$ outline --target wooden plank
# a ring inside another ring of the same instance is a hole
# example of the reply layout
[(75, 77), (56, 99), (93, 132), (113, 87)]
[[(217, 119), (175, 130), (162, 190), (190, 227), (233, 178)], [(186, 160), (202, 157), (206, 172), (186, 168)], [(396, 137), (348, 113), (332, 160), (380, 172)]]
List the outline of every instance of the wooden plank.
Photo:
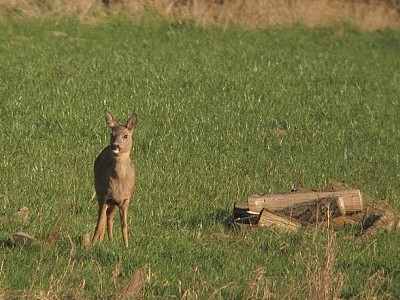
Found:
[(259, 214), (259, 212), (253, 212), (249, 211), (248, 204), (242, 203), (238, 202), (240, 203), (234, 203), (234, 207), (233, 212), (234, 219), (251, 217), (252, 216), (256, 215), (257, 217)]
[(305, 225), (312, 223), (318, 222), (325, 221), (329, 219), (337, 217), (343, 215), (339, 207), (338, 202), (339, 197), (337, 198), (333, 197), (331, 198), (323, 198), (316, 200), (312, 200), (305, 202), (296, 203), (291, 206), (286, 207), (274, 210), (274, 212), (284, 215), (290, 218), (293, 218)]
[(344, 198), (340, 196), (336, 198), (338, 199), (337, 200), (336, 202), (337, 206), (340, 211), (342, 216), (345, 216), (346, 214), (346, 206), (344, 202)]
[(318, 201), (319, 199), (334, 198), (338, 199), (340, 196), (340, 205), (345, 213), (352, 213), (360, 211), (363, 209), (362, 196), (360, 190), (353, 189), (351, 190), (334, 191), (294, 193), (272, 194), (268, 194), (263, 196), (250, 196), (248, 199), (249, 209), (250, 211), (259, 212), (264, 208), (273, 211), (287, 207), (293, 207), (293, 205), (314, 200)]
[(299, 230), (302, 226), (300, 223), (290, 219), (285, 216), (280, 215), (269, 211), (265, 209), (263, 209), (260, 214), (258, 221), (255, 225), (262, 227), (272, 227), (281, 229), (285, 229), (295, 231)]

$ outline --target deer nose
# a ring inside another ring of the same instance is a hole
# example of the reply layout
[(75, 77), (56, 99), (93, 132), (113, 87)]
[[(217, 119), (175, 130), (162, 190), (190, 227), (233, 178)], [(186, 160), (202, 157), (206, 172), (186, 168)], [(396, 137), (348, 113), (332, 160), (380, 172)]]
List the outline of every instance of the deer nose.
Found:
[(112, 151), (113, 150), (118, 150), (120, 148), (119, 144), (115, 143), (111, 144)]

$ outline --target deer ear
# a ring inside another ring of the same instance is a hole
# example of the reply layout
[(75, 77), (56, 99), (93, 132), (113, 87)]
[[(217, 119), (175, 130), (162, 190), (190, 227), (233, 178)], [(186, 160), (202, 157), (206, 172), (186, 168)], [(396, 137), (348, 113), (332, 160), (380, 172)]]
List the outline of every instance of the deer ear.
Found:
[(134, 112), (128, 120), (126, 126), (129, 130), (131, 130), (136, 126), (137, 120), (137, 116)]
[(112, 128), (118, 125), (118, 122), (111, 113), (106, 111), (104, 114), (105, 120), (107, 124), (110, 128)]

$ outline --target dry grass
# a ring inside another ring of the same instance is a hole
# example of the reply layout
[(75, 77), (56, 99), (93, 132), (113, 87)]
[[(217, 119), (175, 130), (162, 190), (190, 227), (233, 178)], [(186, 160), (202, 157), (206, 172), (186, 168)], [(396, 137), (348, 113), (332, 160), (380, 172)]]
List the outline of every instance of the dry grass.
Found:
[(100, 0), (15, 0), (3, 0), (0, 6), (0, 16), (20, 17), (26, 19), (33, 19), (45, 17), (53, 17), (72, 16), (77, 18), (81, 21), (93, 23), (100, 22), (110, 15), (123, 14), (128, 16), (137, 21), (145, 19), (149, 11), (154, 15), (158, 15), (171, 21), (182, 20), (189, 20), (201, 26), (216, 25), (226, 26), (230, 24), (241, 25), (252, 28), (264, 28), (270, 26), (291, 26), (299, 23), (311, 26), (322, 26), (334, 23), (348, 23), (365, 30), (375, 30), (389, 28), (396, 29), (400, 28), (400, 2), (396, 0), (392, 1), (376, 0), (367, 1), (355, 0), (274, 0), (267, 1), (261, 0), (129, 0), (117, 0), (111, 1), (107, 9)]
[(146, 278), (146, 274), (145, 269), (141, 268), (141, 269), (136, 270), (131, 276), (128, 282), (125, 286), (117, 295), (115, 299), (117, 300), (130, 299), (144, 299), (145, 288)]
[(263, 268), (259, 268), (254, 271), (254, 272), (253, 276), (248, 285), (247, 291), (246, 292), (246, 296), (247, 294), (246, 300), (267, 300), (271, 299), (272, 295), (272, 294), (269, 289), (268, 286), (269, 281), (265, 274), (265, 269)]
[(337, 251), (335, 234), (332, 234), (328, 236), (325, 252), (322, 256), (319, 254), (315, 256), (313, 265), (314, 267), (310, 268), (308, 278), (305, 284), (307, 287), (305, 299), (315, 300), (322, 299), (339, 299), (342, 291), (343, 282), (344, 282), (343, 276), (336, 267), (335, 263), (335, 259)]
[(392, 280), (390, 275), (385, 274), (384, 270), (379, 270), (371, 275), (366, 281), (362, 290), (359, 295), (356, 296), (355, 299), (396, 299), (391, 295), (386, 291), (388, 283)]
[[(301, 281), (293, 282), (286, 290), (282, 290), (272, 293), (270, 289), (271, 281), (266, 274), (265, 267), (259, 267), (253, 271), (245, 289), (243, 299), (250, 300), (289, 299), (298, 298), (300, 292), (304, 299), (315, 300), (327, 299), (331, 300), (340, 299), (343, 288), (344, 278), (341, 272), (336, 267), (335, 258), (337, 254), (336, 238), (334, 234), (329, 234), (323, 252), (318, 249), (312, 250), (307, 259), (309, 267), (307, 271), (307, 276)], [(75, 264), (70, 259), (64, 273), (57, 277), (52, 275), (50, 279), (50, 285), (47, 291), (33, 289), (22, 291), (5, 292), (0, 290), (0, 299), (31, 299), (36, 300), (87, 299), (85, 292), (86, 280), (83, 278), (74, 285), (69, 284), (69, 279), (78, 271)], [(99, 281), (111, 279), (114, 290), (111, 296), (107, 291), (108, 296), (102, 293), (103, 298), (108, 298), (117, 300), (130, 299), (146, 299), (146, 285), (151, 284), (152, 278), (150, 268), (146, 266), (133, 271), (127, 282), (123, 286), (119, 280), (124, 265), (121, 258), (116, 264), (111, 276), (104, 278), (101, 266), (95, 263), (95, 268), (99, 268), (96, 276)], [(218, 299), (222, 290), (238, 284), (236, 282), (230, 282), (218, 289), (210, 289), (210, 285), (199, 275), (196, 268), (192, 274), (193, 280), (188, 288), (180, 291), (181, 299)], [(386, 290), (387, 283), (392, 279), (382, 270), (371, 275), (366, 281), (362, 291), (350, 299), (394, 299)]]
[[(19, 299), (46, 300), (53, 300), (72, 299), (79, 300), (88, 299), (85, 290), (86, 282), (85, 278), (81, 278), (75, 285), (71, 285), (71, 278), (75, 276), (79, 271), (79, 267), (69, 259), (69, 263), (64, 273), (59, 276), (51, 275), (49, 280), (50, 284), (48, 290), (36, 290), (32, 288), (27, 290), (7, 292), (0, 290), (0, 299), (6, 299), (10, 300)], [(114, 272), (112, 273), (111, 280), (114, 286), (113, 299), (117, 300), (132, 299), (139, 300), (144, 298), (146, 282), (150, 281), (150, 277), (146, 272), (146, 268), (140, 268), (134, 271), (125, 285), (121, 287), (118, 281), (122, 267), (123, 267), (121, 259), (119, 260), (116, 265)], [(94, 268), (98, 269), (96, 273), (100, 286), (104, 280), (102, 272), (103, 271), (101, 266), (96, 263), (95, 264)], [(105, 294), (110, 294), (106, 290), (105, 293), (101, 298), (106, 298)]]

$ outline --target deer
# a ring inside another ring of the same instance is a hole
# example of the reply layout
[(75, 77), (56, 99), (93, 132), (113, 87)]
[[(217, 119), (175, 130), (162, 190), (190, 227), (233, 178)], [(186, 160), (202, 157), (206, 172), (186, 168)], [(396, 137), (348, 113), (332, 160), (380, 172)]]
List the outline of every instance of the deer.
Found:
[(133, 134), (137, 121), (137, 117), (135, 113), (130, 116), (125, 125), (121, 125), (114, 117), (111, 113), (106, 111), (103, 115), (108, 126), (111, 130), (111, 136), (109, 145), (104, 148), (96, 158), (94, 162), (94, 178), (95, 192), (98, 203), (98, 217), (96, 227), (92, 240), (92, 244), (103, 241), (106, 227), (109, 240), (113, 241), (113, 216), (115, 210), (118, 206), (120, 218), (122, 234), (125, 247), (128, 248), (128, 206), (132, 195), (134, 191), (136, 179), (135, 174), (135, 167), (131, 155), (133, 140)]

